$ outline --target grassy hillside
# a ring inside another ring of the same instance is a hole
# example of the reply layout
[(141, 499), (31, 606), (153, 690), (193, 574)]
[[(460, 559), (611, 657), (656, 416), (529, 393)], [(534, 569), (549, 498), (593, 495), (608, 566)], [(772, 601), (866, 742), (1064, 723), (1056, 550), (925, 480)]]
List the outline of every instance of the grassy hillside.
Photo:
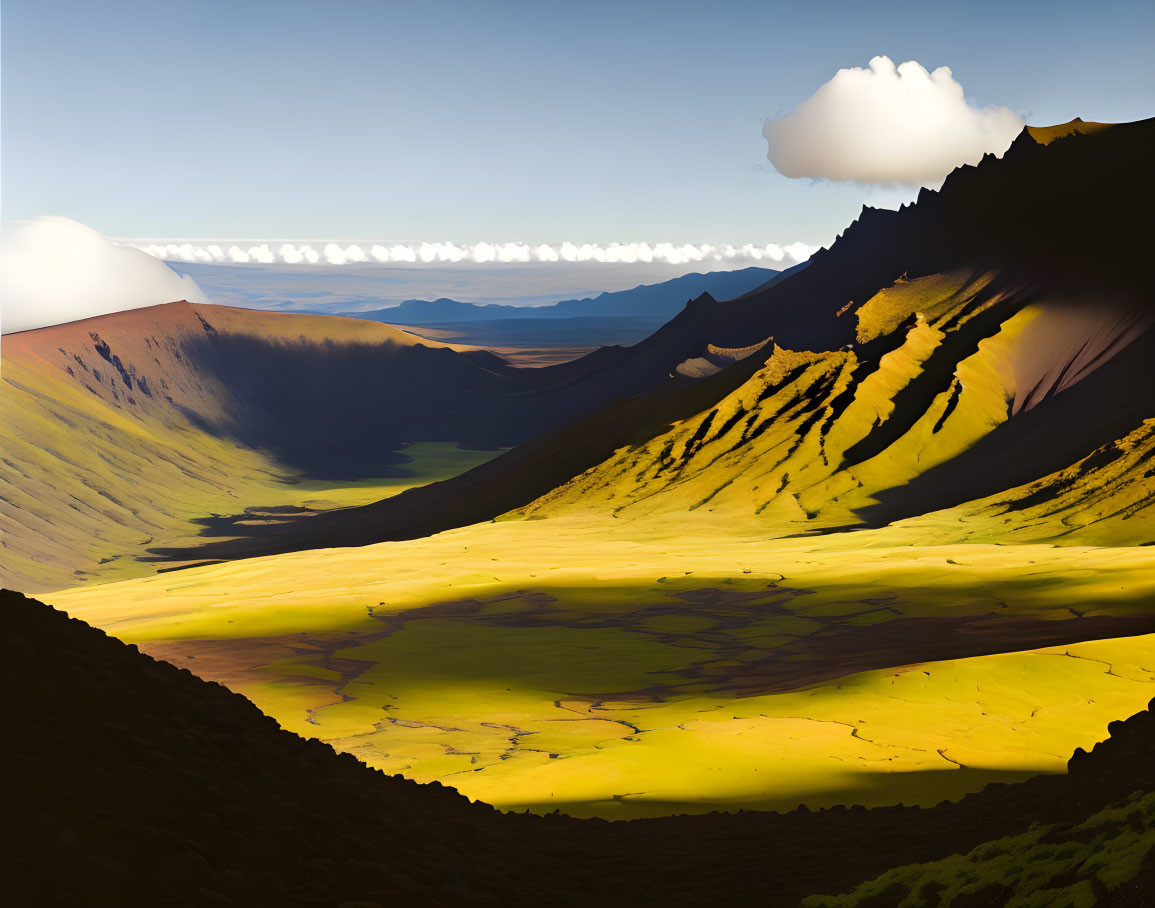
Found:
[[(1155, 900), (1155, 800), (1150, 787), (1150, 758), (1145, 751), (1155, 739), (1155, 718), (1148, 711), (1111, 724), (1112, 738), (1096, 746), (1092, 755), (1079, 751), (1070, 762), (1069, 788), (1078, 792), (1083, 809), (1058, 821), (1033, 822), (1027, 832), (1000, 836), (973, 849), (935, 862), (897, 867), (841, 896), (811, 896), (802, 902), (802, 908), (847, 908), (885, 904), (906, 908), (936, 905), (951, 908), (986, 905), (1026, 906), (1139, 906)], [(1103, 798), (1100, 785), (1115, 776), (1115, 794)], [(1128, 781), (1126, 766), (1139, 773)], [(1100, 759), (1098, 771), (1091, 766)]]
[[(0, 546), (0, 580), (30, 592), (154, 571), (150, 550), (196, 550), (201, 533), (244, 537), (315, 520), (328, 501), (349, 508), (387, 499), (420, 473), (425, 482), (447, 478), (485, 462), (496, 452), (624, 394), (650, 389), (668, 379), (665, 370), (625, 368), (632, 354), (614, 347), (574, 362), (541, 369), (516, 369), (493, 354), (424, 340), (389, 326), (355, 319), (271, 313), (177, 302), (4, 337), (0, 405)], [(470, 449), (434, 470), (410, 461), (455, 445)], [(163, 559), (172, 567), (217, 558), (209, 552)], [(317, 502), (313, 493), (346, 490)]]
[(956, 855), (934, 863), (896, 868), (846, 895), (833, 897), (815, 896), (804, 900), (802, 908), (852, 908), (883, 903), (902, 908), (918, 908), (925, 905), (1001, 904), (1011, 906), (1067, 905), (1090, 908), (1115, 891), (1120, 891), (1120, 904), (1141, 904), (1142, 892), (1133, 888), (1134, 902), (1124, 894), (1139, 874), (1152, 849), (1151, 829), (1155, 828), (1155, 793), (1138, 794), (1132, 799), (1098, 812), (1072, 828), (1046, 825), (1016, 836), (1007, 836), (985, 843), (965, 855)]

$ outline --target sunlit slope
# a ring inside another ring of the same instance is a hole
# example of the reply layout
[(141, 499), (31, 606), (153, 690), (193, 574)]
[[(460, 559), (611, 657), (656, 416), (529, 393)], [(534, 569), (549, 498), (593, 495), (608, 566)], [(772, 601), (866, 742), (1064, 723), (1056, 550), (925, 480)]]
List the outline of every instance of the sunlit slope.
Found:
[(264, 416), (257, 401), (210, 364), (206, 351), (215, 343), (241, 342), (272, 347), (298, 343), (305, 334), (317, 348), (356, 350), (348, 345), (374, 345), (383, 358), (406, 349), (435, 352), (415, 347), (417, 339), (390, 327), (347, 319), (281, 315), (175, 303), (4, 337), (0, 400), (0, 584), (30, 591), (59, 588), (92, 578), (107, 579), (151, 573), (155, 568), (137, 559), (149, 545), (191, 543), (200, 528), (192, 522), (213, 514), (236, 514), (250, 507), (296, 506), (319, 509), (367, 503), (425, 481), (445, 478), (493, 456), (482, 452), (443, 451), (453, 445), (407, 449), (431, 466), (403, 467), (408, 456), (387, 448), (363, 459), (352, 476), (313, 478), (307, 445), (311, 437), (338, 426), (296, 425), (301, 444), (295, 449), (270, 432), (261, 445)]
[(55, 604), (153, 653), (239, 690), (291, 729), (319, 736), (377, 766), (418, 779), (437, 779), (497, 805), (607, 816), (633, 816), (726, 808), (834, 804), (934, 803), (994, 781), (1063, 769), (1065, 753), (1094, 741), (1108, 721), (1140, 708), (1155, 692), (1155, 551), (1148, 549), (1001, 545), (914, 546), (897, 529), (768, 542), (762, 534), (744, 535), (699, 512), (678, 525), (634, 520), (614, 532), (601, 521), (574, 517), (480, 525), (413, 542), (255, 559), (49, 595)]
[(1046, 145), (1055, 140), (1074, 134), (1087, 134), (1097, 132), (1111, 128), (1114, 124), (1084, 121), (1077, 117), (1067, 123), (1044, 127), (1027, 126), (1027, 131), (1031, 138), (1041, 145)]
[[(1155, 448), (1155, 389), (1149, 367), (1153, 320), (1149, 307), (1047, 294), (989, 273), (961, 271), (896, 282), (842, 316), (856, 321), (856, 336), (863, 346), (890, 336), (889, 350), (876, 359), (862, 357), (855, 349), (813, 353), (770, 346), (763, 367), (716, 405), (644, 443), (620, 449), (615, 456), (516, 513), (521, 516), (548, 517), (571, 512), (610, 513), (620, 519), (671, 519), (700, 509), (754, 525), (776, 535), (867, 525), (878, 518), (906, 517), (967, 501), (970, 489), (998, 491), (966, 507), (966, 518), (929, 518), (918, 524), (929, 531), (917, 541), (1002, 540), (1139, 544), (1155, 540), (1155, 485), (1149, 471)], [(1121, 392), (1152, 419), (1125, 418), (1103, 428), (1088, 424), (1101, 415), (1114, 420)], [(982, 454), (981, 442), (995, 449), (972, 475), (968, 459)], [(1094, 448), (1084, 435), (1095, 431), (1107, 442)], [(916, 479), (923, 483), (918, 496), (908, 493)]]
[[(922, 192), (916, 205), (898, 212), (867, 212), (828, 250), (790, 280), (717, 309), (706, 330), (716, 343), (768, 338), (727, 369), (705, 357), (682, 364), (716, 372), (717, 402), (639, 441), (619, 447), (613, 456), (514, 513), (535, 518), (610, 511), (621, 520), (677, 520), (703, 510), (776, 536), (905, 522), (913, 541), (1000, 540), (1143, 544), (1155, 541), (1155, 483), (1150, 465), (1155, 449), (1155, 310), (1141, 258), (1129, 255), (1126, 239), (1093, 267), (1066, 257), (1045, 243), (1079, 235), (1110, 210), (1128, 225), (1138, 216), (1137, 199), (1151, 196), (1149, 168), (1134, 169), (1139, 149), (1152, 147), (1152, 122), (1113, 127), (1076, 121), (1059, 127), (1025, 130), (1005, 157), (953, 172), (940, 193)], [(1131, 180), (1135, 195), (1114, 184), (1117, 176)]]

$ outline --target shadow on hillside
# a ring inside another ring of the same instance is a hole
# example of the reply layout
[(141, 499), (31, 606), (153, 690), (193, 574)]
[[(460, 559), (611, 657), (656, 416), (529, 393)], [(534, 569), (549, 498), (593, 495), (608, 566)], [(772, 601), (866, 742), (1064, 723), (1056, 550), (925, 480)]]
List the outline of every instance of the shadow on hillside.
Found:
[(813, 810), (824, 809), (853, 816), (865, 813), (869, 809), (862, 804), (892, 804), (898, 806), (930, 808), (944, 801), (954, 801), (988, 786), (1016, 784), (1045, 773), (1044, 769), (1025, 767), (1021, 770), (978, 769), (967, 767), (946, 767), (934, 770), (847, 774), (848, 784), (817, 789), (792, 789), (788, 796), (757, 801), (745, 800), (739, 805), (711, 799), (676, 801), (650, 800), (643, 794), (625, 794), (606, 800), (505, 804), (503, 811), (546, 814), (556, 810), (574, 818), (641, 819), (708, 814), (714, 811), (735, 813), (754, 812), (782, 813), (793, 810), (803, 801)]
[(355, 479), (395, 474), (382, 471), (408, 460), (398, 449), (414, 440), (455, 442), (466, 448), (490, 449), (520, 442), (528, 430), (524, 408), (515, 407), (507, 398), (512, 382), (503, 374), (478, 368), (472, 361), (448, 349), (398, 345), (301, 340), (288, 342), (214, 331), (184, 343), (184, 353), (202, 372), (216, 376), (232, 393), (238, 409), (212, 428), (214, 434), (227, 436), (248, 447), (266, 451), (288, 467), (314, 479)]

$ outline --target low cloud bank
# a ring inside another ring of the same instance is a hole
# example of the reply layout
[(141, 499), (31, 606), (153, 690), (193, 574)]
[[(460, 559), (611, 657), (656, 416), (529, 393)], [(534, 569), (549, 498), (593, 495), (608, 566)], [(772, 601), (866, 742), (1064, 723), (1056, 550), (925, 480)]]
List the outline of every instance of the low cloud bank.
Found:
[(917, 185), (936, 184), (958, 165), (978, 163), (984, 153), (1002, 154), (1025, 124), (1019, 116), (1005, 107), (975, 107), (966, 100), (963, 89), (946, 66), (930, 72), (914, 60), (897, 66), (887, 56), (876, 56), (866, 68), (843, 69), (787, 115), (766, 121), (763, 132), (768, 144), (768, 159), (784, 176), (867, 183)]
[(181, 300), (204, 302), (204, 295), (192, 278), (178, 275), (162, 262), (135, 248), (118, 244), (78, 222), (62, 217), (41, 217), (29, 222), (4, 224), (0, 231), (0, 332), (9, 333), (54, 325), (112, 312)]
[(548, 263), (563, 262), (706, 264), (720, 263), (728, 267), (754, 265), (785, 268), (807, 260), (819, 247), (802, 243), (754, 245), (673, 244), (669, 243), (556, 244), (494, 243), (458, 244), (452, 242), (344, 244), (324, 241), (311, 243), (270, 241), (260, 242), (225, 242), (140, 241), (133, 243), (135, 248), (165, 261), (235, 264), (336, 265), (367, 263), (426, 264)]

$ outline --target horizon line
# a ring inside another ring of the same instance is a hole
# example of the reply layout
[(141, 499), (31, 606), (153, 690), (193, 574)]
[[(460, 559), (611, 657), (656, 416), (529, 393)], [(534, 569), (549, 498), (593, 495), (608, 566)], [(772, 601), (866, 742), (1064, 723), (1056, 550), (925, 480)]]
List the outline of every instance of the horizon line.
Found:
[(113, 241), (139, 250), (163, 261), (197, 264), (268, 264), (334, 266), (357, 264), (450, 265), (590, 263), (621, 264), (661, 264), (678, 265), (696, 263), (759, 264), (789, 267), (807, 260), (822, 246), (798, 242), (757, 244), (644, 242), (572, 243), (477, 242), (479, 243), (382, 241), (185, 239), (133, 238)]

